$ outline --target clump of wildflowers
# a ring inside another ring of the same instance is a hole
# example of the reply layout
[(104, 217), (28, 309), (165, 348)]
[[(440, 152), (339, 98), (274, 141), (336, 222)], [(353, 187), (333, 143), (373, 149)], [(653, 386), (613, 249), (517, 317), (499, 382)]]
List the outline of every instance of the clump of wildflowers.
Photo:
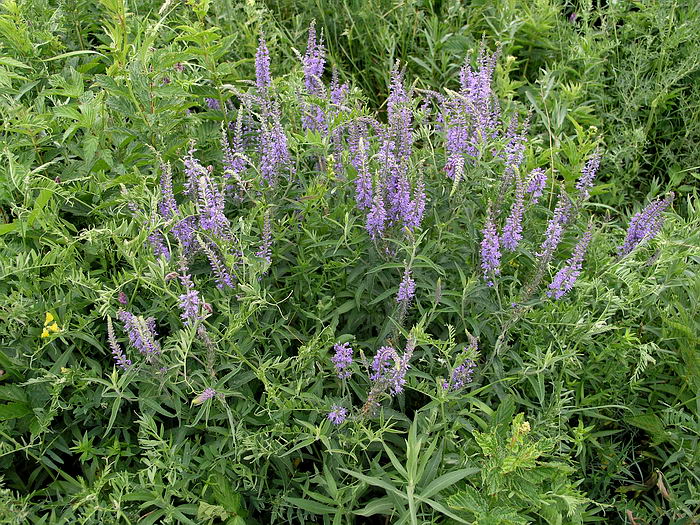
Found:
[(345, 421), (347, 417), (347, 411), (345, 408), (338, 405), (333, 405), (327, 417), (330, 422), (336, 425), (339, 425)]
[(658, 199), (648, 205), (640, 212), (634, 215), (630, 222), (624, 243), (618, 247), (618, 256), (623, 257), (629, 254), (638, 246), (644, 242), (655, 237), (662, 228), (664, 220), (662, 213), (669, 207), (676, 195), (672, 192), (663, 199)]
[(571, 256), (564, 267), (558, 271), (549, 287), (550, 291), (547, 292), (547, 295), (556, 299), (563, 297), (568, 291), (572, 289), (577, 279), (581, 272), (583, 260), (588, 246), (592, 237), (592, 223), (588, 228), (576, 245)]
[(334, 364), (337, 376), (341, 379), (347, 379), (351, 377), (352, 373), (351, 367), (353, 360), (353, 350), (349, 344), (350, 343), (344, 343), (340, 344), (338, 343), (334, 345), (335, 355), (330, 359)]

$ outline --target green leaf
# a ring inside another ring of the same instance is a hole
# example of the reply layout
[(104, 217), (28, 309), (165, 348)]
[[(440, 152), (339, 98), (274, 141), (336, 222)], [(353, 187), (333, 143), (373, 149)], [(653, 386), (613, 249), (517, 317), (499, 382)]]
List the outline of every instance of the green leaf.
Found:
[(449, 472), (435, 479), (422, 490), (420, 494), (420, 498), (429, 498), (441, 491), (456, 483), (464, 478), (479, 472), (479, 468), (467, 468)]
[(340, 470), (370, 485), (377, 486), (383, 488), (389, 492), (393, 493), (403, 498), (403, 499), (407, 499), (406, 493), (405, 494), (390, 483), (386, 481), (379, 478), (374, 477), (365, 475), (348, 469), (340, 468)]
[(29, 415), (33, 413), (31, 407), (27, 403), (19, 402), (13, 402), (9, 403), (0, 405), (0, 420), (4, 420), (15, 419), (23, 417)]
[(333, 507), (311, 500), (300, 498), (291, 497), (287, 497), (286, 500), (295, 506), (302, 509), (315, 514), (328, 514), (335, 513), (337, 509)]

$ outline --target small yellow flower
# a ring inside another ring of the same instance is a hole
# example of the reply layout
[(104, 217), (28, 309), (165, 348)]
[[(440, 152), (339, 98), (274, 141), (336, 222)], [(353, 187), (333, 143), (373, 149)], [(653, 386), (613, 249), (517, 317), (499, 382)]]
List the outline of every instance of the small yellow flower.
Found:
[(58, 325), (54, 320), (55, 320), (54, 316), (50, 312), (46, 312), (45, 316), (44, 327), (40, 337), (44, 338), (49, 337), (51, 332), (56, 333), (61, 331)]

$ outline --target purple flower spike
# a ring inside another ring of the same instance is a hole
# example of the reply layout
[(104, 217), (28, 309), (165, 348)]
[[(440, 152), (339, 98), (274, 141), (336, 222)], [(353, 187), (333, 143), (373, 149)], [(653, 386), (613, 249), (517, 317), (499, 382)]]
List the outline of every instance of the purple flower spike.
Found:
[(576, 184), (576, 187), (579, 191), (579, 196), (581, 200), (585, 200), (589, 198), (590, 195), (589, 190), (592, 188), (594, 179), (596, 175), (600, 164), (601, 156), (599, 151), (596, 151), (593, 155), (587, 162), (582, 170), (581, 175)]
[(148, 240), (153, 250), (156, 257), (164, 256), (166, 260), (170, 260), (170, 251), (166, 243), (166, 240), (163, 234), (160, 230), (157, 230), (148, 236)]
[(484, 278), (487, 282), (487, 286), (493, 286), (492, 275), (500, 275), (500, 263), (501, 253), (499, 247), (499, 238), (493, 218), (493, 206), (489, 204), (485, 226), (482, 231), (483, 237), (481, 244), (481, 264), (484, 274)]
[(117, 341), (115, 336), (111, 317), (108, 317), (107, 322), (108, 341), (112, 352), (115, 363), (120, 368), (125, 371), (133, 364), (126, 356), (121, 346)]
[(181, 283), (185, 289), (185, 293), (179, 296), (180, 302), (179, 304), (182, 311), (181, 317), (186, 325), (199, 320), (203, 319), (202, 312), (202, 302), (198, 292), (195, 288), (190, 275), (184, 256), (180, 257), (180, 269), (179, 278)]
[(545, 238), (541, 246), (541, 250), (537, 255), (544, 260), (549, 261), (553, 255), (560, 242), (570, 215), (572, 206), (571, 202), (566, 194), (563, 191), (560, 196), (552, 218), (549, 220), (547, 229), (545, 233)]
[(309, 94), (318, 96), (322, 96), (323, 92), (323, 85), (321, 79), (325, 65), (325, 50), (323, 44), (322, 37), (317, 43), (315, 26), (315, 22), (312, 22), (308, 31), (308, 40), (306, 52), (302, 60), (304, 72), (304, 80), (306, 89)]
[(558, 271), (549, 287), (550, 291), (547, 292), (547, 295), (556, 299), (563, 297), (568, 291), (572, 289), (577, 279), (581, 272), (583, 260), (588, 246), (592, 237), (592, 225), (589, 225), (587, 230), (576, 245), (571, 256), (564, 267)]
[(209, 243), (199, 239), (200, 246), (206, 255), (210, 263), (210, 265), (216, 277), (217, 282), (216, 286), (221, 289), (226, 287), (230, 288), (234, 288), (233, 279), (223, 260), (219, 256), (213, 247)]
[(128, 298), (126, 294), (122, 291), (120, 291), (118, 295), (118, 302), (123, 305), (126, 305), (128, 302)]
[(155, 328), (155, 319), (151, 317), (145, 319), (140, 316), (136, 316), (124, 310), (120, 310), (117, 314), (118, 319), (124, 323), (124, 328), (130, 340), (130, 344), (140, 352), (146, 356), (147, 361), (151, 361), (162, 352), (160, 345), (156, 339), (157, 335)]
[(266, 97), (271, 84), (270, 61), (269, 52), (264, 39), (262, 35), (259, 40), (259, 45), (256, 54), (255, 64), (256, 76), (256, 85), (260, 96)]
[(450, 381), (444, 381), (442, 385), (443, 389), (455, 391), (462, 389), (463, 387), (472, 382), (474, 370), (476, 366), (475, 362), (470, 359), (466, 359), (465, 361), (454, 369), (451, 376)]
[(644, 242), (653, 238), (658, 234), (663, 225), (664, 219), (662, 214), (671, 204), (675, 196), (673, 191), (663, 199), (659, 199), (649, 204), (640, 212), (633, 216), (628, 227), (625, 241), (618, 249), (618, 256), (623, 257), (627, 255)]
[(262, 236), (262, 241), (259, 249), (255, 255), (265, 260), (269, 263), (272, 261), (271, 256), (272, 236), (271, 223), (269, 213), (265, 214)]
[(372, 206), (373, 195), (372, 192), (372, 181), (368, 166), (368, 132), (365, 125), (357, 123), (352, 123), (349, 128), (348, 147), (350, 154), (350, 162), (357, 172), (357, 176), (355, 181), (356, 191), (356, 201), (359, 209), (363, 210), (368, 209)]
[(224, 209), (225, 205), (223, 195), (218, 186), (208, 174), (200, 177), (199, 184), (199, 205), (198, 207), (200, 214), (199, 220), (201, 228), (212, 232), (220, 237), (227, 237), (230, 229), (230, 224), (224, 213)]
[(384, 346), (379, 349), (373, 360), (370, 378), (380, 390), (389, 389), (390, 394), (393, 396), (401, 393), (406, 382), (405, 376), (410, 367), (409, 363), (415, 348), (415, 341), (409, 340), (403, 356), (399, 356), (398, 352), (393, 348), (388, 346)]
[(545, 171), (541, 168), (536, 168), (531, 171), (528, 185), (526, 191), (531, 195), (532, 203), (536, 204), (541, 196), (543, 195), (543, 191), (547, 181), (547, 176)]
[(338, 405), (333, 405), (327, 417), (330, 422), (336, 425), (339, 425), (345, 421), (347, 417), (347, 411), (345, 408)]
[(221, 110), (221, 105), (219, 100), (215, 98), (211, 98), (207, 97), (205, 101), (209, 109), (216, 110)]
[(336, 369), (336, 373), (339, 379), (347, 379), (351, 377), (352, 373), (350, 367), (353, 361), (353, 350), (347, 342), (342, 344), (335, 344), (334, 347), (335, 354), (331, 359)]
[(179, 214), (179, 209), (174, 197), (172, 185), (172, 175), (169, 163), (163, 163), (161, 166), (161, 174), (160, 181), (162, 197), (161, 201), (158, 206), (161, 216), (166, 219), (169, 219)]
[(213, 398), (218, 393), (214, 389), (210, 388), (206, 388), (203, 392), (196, 397), (192, 402), (193, 405), (200, 405), (209, 400)]
[(408, 305), (413, 299), (415, 295), (415, 282), (411, 276), (411, 272), (410, 268), (406, 268), (401, 282), (398, 291), (396, 298), (397, 302), (404, 305)]
[(367, 216), (366, 224), (366, 228), (369, 233), (371, 238), (374, 240), (381, 237), (384, 232), (387, 217), (381, 192), (380, 191), (376, 191), (373, 198), (372, 206)]
[(510, 213), (506, 221), (501, 238), (501, 243), (504, 249), (510, 251), (515, 251), (519, 243), (522, 239), (522, 221), (524, 212), (525, 184), (522, 176), (516, 173), (517, 179), (515, 196), (515, 200), (512, 205)]

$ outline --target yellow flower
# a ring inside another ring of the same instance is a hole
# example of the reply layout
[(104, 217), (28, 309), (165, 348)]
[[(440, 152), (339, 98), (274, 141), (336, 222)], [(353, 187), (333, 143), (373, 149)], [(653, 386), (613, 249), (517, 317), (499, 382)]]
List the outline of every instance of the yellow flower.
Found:
[(40, 337), (44, 338), (49, 337), (50, 333), (53, 332), (55, 333), (60, 332), (60, 328), (56, 322), (54, 322), (54, 316), (50, 312), (46, 312), (45, 316), (44, 327)]

